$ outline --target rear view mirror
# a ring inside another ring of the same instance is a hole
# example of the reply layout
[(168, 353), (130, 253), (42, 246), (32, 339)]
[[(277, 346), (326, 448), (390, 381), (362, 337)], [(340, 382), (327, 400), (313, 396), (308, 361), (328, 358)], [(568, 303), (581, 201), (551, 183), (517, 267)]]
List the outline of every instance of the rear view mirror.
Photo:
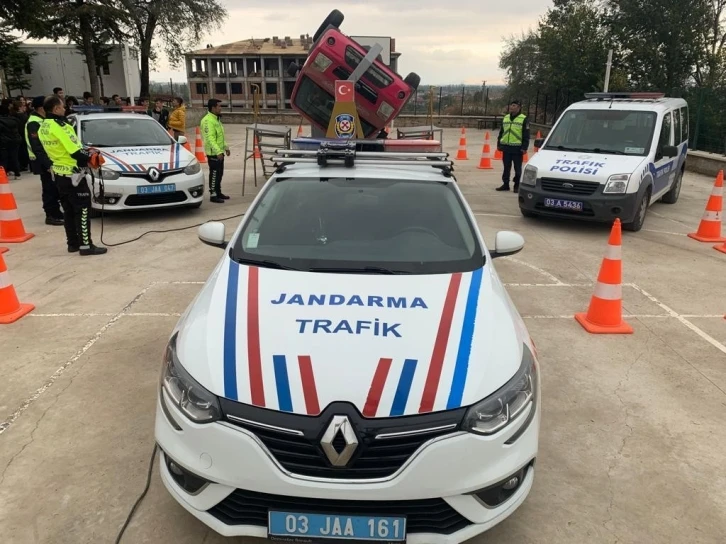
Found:
[(544, 143), (544, 138), (539, 138), (534, 140), (534, 147), (538, 148), (538, 149), (542, 148), (542, 147)]
[(178, 143), (182, 145), (187, 143), (188, 141), (187, 137), (182, 135), (178, 137)]
[(665, 157), (670, 158), (677, 157), (679, 153), (679, 149), (675, 146), (665, 145), (662, 149), (662, 155)]
[(510, 231), (500, 231), (496, 234), (494, 251), (490, 252), (492, 258), (496, 258), (504, 256), (513, 255), (519, 252), (523, 249), (525, 242), (524, 238), (518, 233)]
[(227, 245), (225, 238), (226, 229), (224, 224), (220, 222), (207, 222), (200, 226), (198, 230), (198, 236), (202, 242), (208, 245), (224, 249)]

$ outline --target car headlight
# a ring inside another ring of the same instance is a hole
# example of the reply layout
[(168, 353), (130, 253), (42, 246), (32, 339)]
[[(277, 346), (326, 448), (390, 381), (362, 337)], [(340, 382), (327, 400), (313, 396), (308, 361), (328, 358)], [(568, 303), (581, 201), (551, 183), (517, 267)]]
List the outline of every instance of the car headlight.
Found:
[(187, 417), (195, 423), (209, 423), (219, 420), (221, 416), (221, 411), (217, 397), (208, 391), (192, 378), (186, 370), (181, 366), (176, 353), (176, 347), (177, 335), (175, 334), (170, 340), (164, 355), (164, 360), (161, 379), (161, 386), (168, 396), (170, 401)]
[(94, 175), (104, 180), (116, 180), (120, 178), (120, 172), (113, 170), (103, 168), (105, 169), (95, 170)]
[(197, 161), (199, 160), (194, 159), (189, 165), (184, 168), (184, 173), (187, 175), (194, 175), (200, 172), (201, 170), (201, 164)]
[(313, 67), (317, 69), (322, 72), (323, 72), (332, 65), (332, 60), (322, 53), (318, 53), (315, 58), (313, 63)]
[(496, 433), (511, 423), (530, 405), (535, 409), (537, 394), (536, 360), (527, 346), (523, 345), (522, 363), (520, 368), (512, 379), (495, 393), (471, 407), (464, 418), (462, 429), (477, 434), (490, 435)]
[(603, 192), (605, 193), (616, 194), (625, 193), (627, 188), (628, 182), (631, 174), (616, 174), (609, 177)]
[(537, 168), (531, 165), (527, 165), (524, 170), (521, 181), (521, 185), (526, 185), (535, 186), (538, 172)]

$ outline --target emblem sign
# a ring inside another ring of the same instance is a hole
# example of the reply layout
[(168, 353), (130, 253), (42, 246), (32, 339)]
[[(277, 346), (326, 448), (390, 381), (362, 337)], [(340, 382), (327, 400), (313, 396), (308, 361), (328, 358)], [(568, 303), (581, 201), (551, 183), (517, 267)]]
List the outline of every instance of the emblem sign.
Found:
[[(329, 461), (333, 466), (342, 467), (348, 463), (357, 449), (358, 441), (349, 419), (345, 416), (336, 415), (332, 419), (320, 442), (322, 448)], [(339, 453), (333, 444), (338, 435), (341, 435), (345, 443), (343, 448)]]
[(355, 133), (355, 119), (353, 115), (345, 113), (336, 116), (335, 123), (335, 133), (338, 138), (352, 138)]
[(151, 180), (155, 182), (159, 180), (160, 176), (160, 172), (155, 168), (151, 168), (148, 170), (148, 174)]

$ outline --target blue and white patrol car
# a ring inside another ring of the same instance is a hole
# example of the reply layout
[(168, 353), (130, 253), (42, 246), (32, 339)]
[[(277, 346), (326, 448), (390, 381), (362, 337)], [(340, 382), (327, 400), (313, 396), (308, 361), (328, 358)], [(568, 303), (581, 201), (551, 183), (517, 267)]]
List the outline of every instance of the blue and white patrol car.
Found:
[(667, 98), (661, 93), (589, 93), (586, 100), (569, 105), (550, 132), (539, 152), (535, 154), (524, 169), (518, 196), (521, 213), (528, 217), (542, 216), (563, 217), (594, 221), (610, 221), (620, 217), (626, 230), (639, 231), (644, 223), (648, 207), (657, 200), (674, 205), (680, 193), (688, 148), (689, 122), (687, 101), (679, 98)]
[(532, 488), (538, 447), (541, 406), (539, 366), (534, 343), (494, 268), (494, 258), (519, 252), (525, 241), (516, 232), (498, 231), (494, 248), (488, 249), (444, 153), (392, 152), (395, 140), (380, 144), (321, 145), (319, 149), (278, 151), (278, 167), (228, 241), (223, 223), (208, 222), (199, 229), (201, 241), (225, 250), (214, 271), (173, 330), (165, 353), (157, 406), (155, 436), (161, 450), (160, 473), (167, 490), (185, 509), (222, 535), (242, 535), (311, 543), (325, 539), (426, 544), (463, 542), (501, 522), (520, 506)]
[(140, 108), (127, 107), (108, 112), (114, 108), (90, 107), (79, 107), (80, 112), (70, 117), (84, 146), (95, 148), (102, 152), (105, 162), (101, 170), (94, 172), (95, 180), (92, 185), (89, 174), (89, 187), (93, 186), (94, 197), (92, 203), (93, 210), (115, 211), (175, 207), (179, 206), (196, 208), (202, 205), (204, 192), (204, 176), (199, 161), (182, 145), (187, 142), (184, 136), (177, 143), (156, 120), (136, 111)]

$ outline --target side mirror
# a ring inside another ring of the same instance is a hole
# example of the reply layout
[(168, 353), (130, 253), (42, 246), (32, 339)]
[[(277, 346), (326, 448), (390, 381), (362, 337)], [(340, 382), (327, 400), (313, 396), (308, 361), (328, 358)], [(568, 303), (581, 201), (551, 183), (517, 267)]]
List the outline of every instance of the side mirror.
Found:
[(187, 136), (180, 135), (178, 139), (178, 143), (182, 145), (187, 143), (188, 141), (189, 140), (185, 137)]
[(500, 231), (496, 234), (494, 251), (490, 252), (492, 258), (496, 258), (515, 254), (519, 252), (523, 249), (525, 242), (524, 238), (519, 233), (508, 231)]
[(224, 249), (227, 245), (225, 238), (226, 229), (224, 224), (220, 222), (207, 222), (200, 226), (198, 230), (198, 238), (204, 243), (211, 246)]
[(665, 145), (662, 149), (662, 156), (665, 157), (670, 158), (677, 157), (679, 153), (679, 149), (675, 146)]
[(544, 143), (544, 138), (538, 138), (540, 139), (535, 139), (534, 143), (534, 147), (538, 148), (536, 149), (541, 149)]

